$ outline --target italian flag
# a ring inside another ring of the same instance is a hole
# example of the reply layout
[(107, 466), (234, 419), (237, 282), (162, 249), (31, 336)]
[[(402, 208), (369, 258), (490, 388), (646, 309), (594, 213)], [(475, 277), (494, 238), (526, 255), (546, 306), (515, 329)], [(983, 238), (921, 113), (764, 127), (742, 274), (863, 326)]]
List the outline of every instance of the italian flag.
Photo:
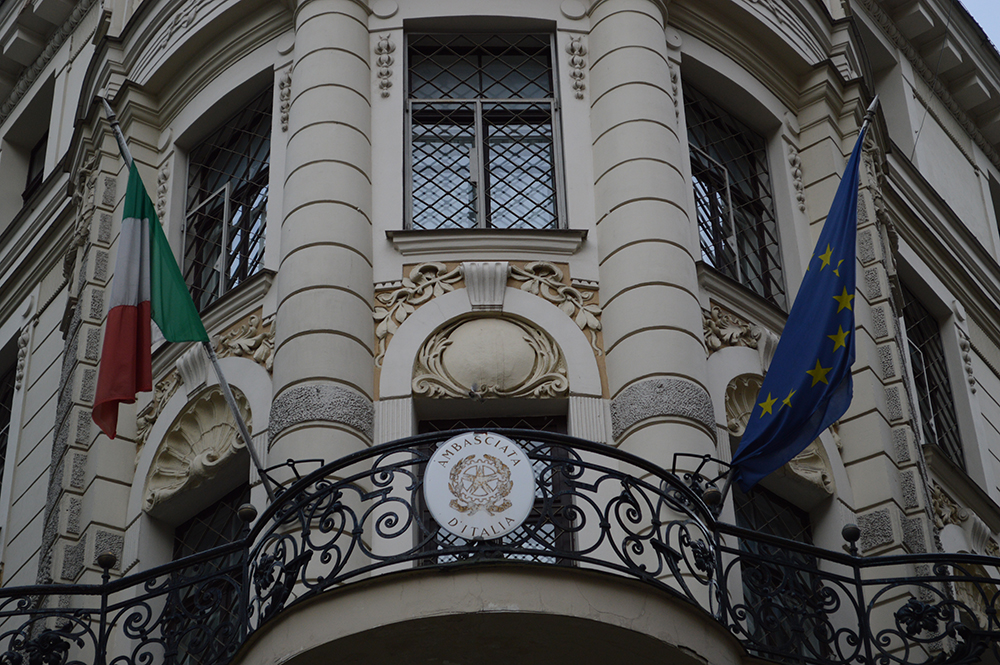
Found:
[(160, 224), (154, 208), (134, 163), (130, 170), (117, 256), (93, 413), (93, 421), (112, 439), (116, 436), (119, 403), (135, 403), (137, 392), (152, 391), (151, 344), (151, 320), (156, 322), (168, 342), (208, 341), (208, 336)]

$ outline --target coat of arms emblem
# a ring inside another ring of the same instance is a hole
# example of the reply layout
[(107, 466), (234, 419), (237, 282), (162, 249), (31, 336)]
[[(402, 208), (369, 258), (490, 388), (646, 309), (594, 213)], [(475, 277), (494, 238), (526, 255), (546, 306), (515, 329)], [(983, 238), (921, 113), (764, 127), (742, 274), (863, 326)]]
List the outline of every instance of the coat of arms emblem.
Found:
[(428, 460), (423, 479), (424, 500), (436, 524), (441, 528), (463, 538), (476, 540), (502, 537), (522, 525), (534, 505), (536, 488), (532, 461), (515, 441), (492, 432), (466, 432), (443, 442)]
[(484, 510), (493, 515), (507, 510), (512, 504), (506, 498), (513, 487), (510, 470), (507, 465), (494, 456), (484, 453), (481, 457), (470, 455), (454, 465), (449, 475), (449, 489), (455, 497), (449, 505), (459, 512), (473, 514), (480, 510)]

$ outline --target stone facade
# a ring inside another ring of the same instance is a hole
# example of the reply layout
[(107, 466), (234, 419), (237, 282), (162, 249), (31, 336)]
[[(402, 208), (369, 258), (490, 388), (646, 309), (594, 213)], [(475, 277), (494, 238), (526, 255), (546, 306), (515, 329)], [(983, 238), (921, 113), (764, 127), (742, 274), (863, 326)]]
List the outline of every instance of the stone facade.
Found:
[[(862, 555), (943, 551), (996, 552), (1000, 534), (1000, 112), (1000, 56), (955, 0), (773, 0), (536, 0), (295, 0), (277, 4), (248, 0), (40, 0), (0, 5), (0, 375), (12, 376), (9, 433), (0, 486), (0, 559), (3, 586), (100, 581), (96, 557), (108, 548), (119, 559), (113, 575), (142, 571), (170, 560), (175, 529), (246, 481), (260, 510), (268, 501), (201, 349), (154, 338), (153, 391), (120, 408), (119, 438), (110, 441), (90, 422), (128, 175), (97, 97), (109, 99), (184, 274), (215, 274), (235, 284), (201, 313), (266, 466), (292, 459), (332, 460), (417, 433), (431, 421), (540, 416), (559, 418), (568, 433), (671, 467), (678, 452), (728, 461), (745, 427), (873, 92), (882, 104), (865, 144), (859, 195), (854, 400), (839, 422), (764, 484), (768, 492), (802, 509), (815, 545), (840, 551), (842, 525), (857, 523)], [(242, 662), (286, 662), (306, 644), (318, 661), (365, 633), (433, 615), (546, 613), (629, 631), (713, 665), (746, 658), (699, 627), (701, 620), (663, 601), (646, 614), (634, 591), (599, 579), (582, 590), (594, 611), (541, 597), (569, 592), (572, 569), (554, 575), (498, 569), (449, 581), (409, 579), (396, 605), (385, 588), (372, 588), (369, 606), (385, 608), (385, 620), (353, 611), (368, 604), (364, 589), (333, 604), (352, 617), (327, 634), (316, 606), (249, 648)], [(532, 34), (546, 42), (551, 91), (517, 131), (550, 132), (545, 175), (535, 173), (543, 140), (534, 135), (528, 167), (502, 166), (502, 140), (478, 146), (471, 120), (430, 121), (411, 91), (426, 74), (408, 50), (412, 35)], [(191, 155), (268, 89), (266, 171), (252, 201), (240, 201), (241, 186), (219, 183), (200, 200)], [(725, 156), (695, 146), (694, 90), (761, 145), (751, 187), (725, 170)], [(940, 372), (949, 378), (950, 416), (924, 405), (927, 388), (903, 313), (908, 293), (932, 314)], [(467, 205), (485, 228), (412, 228), (414, 191), (437, 181), (439, 218)], [(224, 198), (219, 208), (257, 221), (231, 234), (212, 258), (197, 224)], [(743, 195), (767, 211), (774, 248), (749, 251), (736, 202)], [(548, 228), (491, 228), (505, 213), (527, 219), (539, 209), (556, 211)], [(764, 256), (777, 264), (781, 297), (770, 296), (753, 275)], [(447, 166), (437, 145), (453, 142)], [(730, 500), (721, 519), (738, 519)], [(692, 166), (701, 154), (708, 177)], [(415, 125), (437, 135), (419, 140)]]

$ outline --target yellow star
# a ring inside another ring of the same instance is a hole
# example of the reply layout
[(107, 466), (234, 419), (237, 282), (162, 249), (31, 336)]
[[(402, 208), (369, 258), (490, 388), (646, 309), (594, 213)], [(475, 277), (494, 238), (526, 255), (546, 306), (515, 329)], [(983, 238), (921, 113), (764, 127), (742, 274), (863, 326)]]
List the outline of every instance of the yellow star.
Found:
[(832, 255), (832, 251), (830, 246), (828, 243), (826, 251), (824, 254), (818, 255), (822, 263), (820, 270), (829, 265)]
[(837, 312), (838, 313), (844, 309), (847, 309), (853, 311), (851, 301), (855, 296), (852, 294), (849, 295), (845, 286), (843, 292), (840, 296), (832, 296), (839, 304)]
[(789, 394), (788, 395), (782, 402), (782, 404), (787, 406), (791, 409), (791, 397), (795, 394), (796, 390), (790, 390)]
[(819, 382), (829, 385), (826, 375), (833, 368), (823, 368), (821, 365), (819, 360), (817, 358), (816, 367), (812, 370), (807, 370), (807, 373), (813, 378), (811, 386), (815, 386)]
[(840, 325), (839, 328), (838, 333), (831, 335), (826, 336), (834, 341), (835, 345), (833, 351), (835, 351), (842, 347), (846, 347), (846, 339), (850, 332), (851, 331), (844, 331)]
[(772, 398), (769, 392), (767, 400), (766, 400), (758, 405), (762, 408), (761, 417), (765, 414), (772, 414), (772, 408), (775, 402), (777, 401), (776, 398)]
[(840, 277), (839, 272), (840, 267), (844, 260), (840, 260), (837, 265), (837, 268), (833, 270), (833, 273), (838, 277)]

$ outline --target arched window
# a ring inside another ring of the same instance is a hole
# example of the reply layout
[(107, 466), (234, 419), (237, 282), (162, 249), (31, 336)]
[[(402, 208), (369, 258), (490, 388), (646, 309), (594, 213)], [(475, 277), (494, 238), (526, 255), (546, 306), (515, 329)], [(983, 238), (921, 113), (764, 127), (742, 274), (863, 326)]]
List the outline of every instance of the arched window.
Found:
[(184, 276), (200, 311), (257, 273), (263, 264), (269, 172), (272, 94), (270, 87), (227, 121), (190, 152), (184, 236)]

